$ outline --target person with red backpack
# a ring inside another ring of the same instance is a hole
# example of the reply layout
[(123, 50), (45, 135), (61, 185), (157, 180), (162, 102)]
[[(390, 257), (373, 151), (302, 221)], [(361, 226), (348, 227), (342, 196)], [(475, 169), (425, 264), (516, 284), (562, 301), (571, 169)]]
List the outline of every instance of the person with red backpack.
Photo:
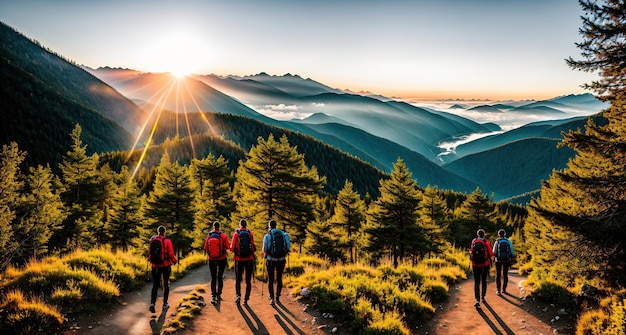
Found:
[[(498, 232), (498, 238), (494, 244), (493, 251), (495, 255), (496, 273), (496, 281), (497, 289), (496, 293), (499, 297), (502, 293), (506, 293), (508, 281), (508, 272), (512, 257), (514, 254), (514, 249), (510, 240), (506, 237), (506, 233), (504, 229), (500, 229)], [(500, 281), (502, 276), (502, 282)]]
[(239, 305), (241, 300), (241, 283), (245, 271), (246, 289), (243, 305), (247, 305), (250, 297), (251, 289), (251, 281), (256, 260), (254, 255), (255, 247), (253, 235), (251, 231), (247, 229), (247, 222), (245, 219), (241, 219), (239, 223), (239, 229), (236, 230), (231, 241), (230, 249), (234, 254), (235, 265), (236, 283), (235, 287), (236, 291), (236, 304)]
[(153, 285), (151, 293), (151, 299), (149, 308), (150, 312), (155, 313), (155, 305), (157, 297), (158, 287), (159, 289), (162, 279), (163, 291), (163, 310), (168, 310), (169, 280), (171, 272), (171, 265), (176, 264), (177, 260), (175, 255), (173, 246), (171, 240), (165, 237), (166, 228), (160, 225), (157, 229), (158, 235), (154, 236), (150, 239), (148, 254), (148, 258), (151, 264)]
[(472, 240), (470, 250), (470, 257), (473, 269), (474, 281), (475, 307), (480, 307), (480, 300), (485, 303), (485, 297), (487, 289), (487, 278), (490, 270), (491, 260), (494, 255), (489, 241), (485, 237), (485, 232), (482, 228), (477, 231), (477, 237)]
[(211, 277), (211, 292), (212, 296), (211, 303), (214, 304), (222, 300), (221, 295), (223, 287), (223, 278), (224, 272), (227, 266), (227, 254), (226, 252), (230, 244), (227, 235), (220, 231), (220, 223), (216, 220), (213, 224), (213, 229), (207, 236), (205, 241), (204, 250), (207, 252)]

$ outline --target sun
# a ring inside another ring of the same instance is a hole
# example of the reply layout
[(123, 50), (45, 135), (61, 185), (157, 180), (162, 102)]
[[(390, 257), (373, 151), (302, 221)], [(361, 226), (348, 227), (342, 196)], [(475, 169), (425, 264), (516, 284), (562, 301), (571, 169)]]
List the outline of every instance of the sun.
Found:
[(176, 79), (179, 80), (183, 79), (193, 74), (193, 71), (191, 71), (184, 69), (172, 69), (172, 70), (168, 72)]
[(208, 68), (208, 61), (210, 57), (208, 42), (195, 37), (192, 31), (187, 31), (179, 30), (155, 35), (144, 50), (143, 63), (147, 71), (152, 72), (167, 72), (172, 74), (176, 79), (181, 79), (192, 74), (196, 74), (204, 68)]

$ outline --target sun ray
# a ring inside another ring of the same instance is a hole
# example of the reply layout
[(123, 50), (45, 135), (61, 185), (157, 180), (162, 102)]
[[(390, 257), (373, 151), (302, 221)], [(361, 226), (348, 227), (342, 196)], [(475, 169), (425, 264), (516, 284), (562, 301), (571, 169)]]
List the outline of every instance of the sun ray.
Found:
[[(147, 124), (154, 114), (157, 108), (159, 110), (156, 119), (153, 124), (150, 134), (147, 140), (139, 159), (138, 160), (131, 176), (133, 179), (140, 168), (143, 161), (152, 142), (153, 137), (157, 130), (159, 121), (164, 109), (164, 104), (159, 102), (166, 100), (169, 95), (170, 95), (174, 85), (173, 80), (170, 86), (169, 84), (169, 89), (167, 89), (167, 93), (162, 93), (157, 102), (153, 107), (151, 112), (142, 129), (142, 130), (138, 136), (132, 149), (129, 153), (129, 159), (131, 154), (143, 133)], [(162, 91), (165, 91), (166, 86)]]
[[(152, 85), (159, 85), (157, 90), (146, 101), (152, 105), (149, 113), (125, 161), (130, 160), (133, 153), (138, 146), (139, 140), (143, 137), (151, 122), (153, 122), (143, 148), (134, 168), (131, 177), (135, 178), (147, 158), (149, 148), (154, 145), (154, 139), (157, 135), (159, 130), (161, 117), (164, 111), (168, 109), (173, 110), (174, 123), (174, 132), (178, 138), (181, 133), (181, 126), (186, 128), (191, 148), (191, 154), (192, 158), (197, 158), (196, 146), (192, 130), (192, 119), (190, 118), (188, 104), (191, 103), (195, 106), (201, 118), (206, 124), (208, 128), (208, 132), (210, 136), (216, 136), (217, 132), (212, 123), (207, 116), (207, 112), (215, 112), (210, 110), (206, 111), (201, 108), (198, 102), (198, 98), (194, 93), (190, 80), (195, 80), (189, 77), (179, 78), (170, 75), (164, 76), (161, 73), (159, 77), (155, 77), (153, 81), (142, 86), (147, 89)], [(180, 117), (184, 117), (184, 125), (180, 123)], [(205, 97), (198, 97), (208, 102)], [(170, 78), (166, 81), (162, 78)]]

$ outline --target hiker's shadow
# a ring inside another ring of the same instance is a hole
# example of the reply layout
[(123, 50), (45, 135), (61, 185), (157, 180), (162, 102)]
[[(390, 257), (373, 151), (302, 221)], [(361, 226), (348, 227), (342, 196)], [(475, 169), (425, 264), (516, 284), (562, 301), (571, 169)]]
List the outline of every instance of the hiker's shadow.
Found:
[(152, 332), (153, 335), (158, 335), (160, 334), (164, 324), (167, 313), (167, 309), (163, 309), (161, 313), (158, 318), (157, 320), (157, 318), (153, 316), (150, 321), (150, 325)]
[[(515, 335), (515, 334), (502, 319), (493, 309), (486, 301), (484, 305), (489, 311), (493, 316), (498, 323), (504, 330), (506, 335)], [(500, 330), (496, 328), (495, 323), (494, 325), (485, 313), (481, 311), (478, 313), (482, 315), (485, 320), (496, 334), (503, 334)]]
[[(267, 329), (258, 317), (249, 306), (245, 305), (243, 306), (238, 305), (237, 308), (242, 316), (244, 320), (253, 334), (269, 334)], [(244, 310), (245, 307), (245, 312)]]
[(514, 306), (521, 308), (523, 305), (522, 299), (517, 297), (516, 297), (510, 293), (506, 292), (503, 292), (501, 296), (499, 297), (503, 300)]
[(282, 327), (286, 334), (291, 334), (289, 335), (295, 334), (291, 330), (287, 323), (300, 335), (306, 335), (306, 333), (299, 328), (289, 317), (287, 314), (292, 316), (296, 316), (288, 310), (282, 303), (278, 302), (275, 308), (278, 314), (274, 314), (275, 318), (280, 325)]

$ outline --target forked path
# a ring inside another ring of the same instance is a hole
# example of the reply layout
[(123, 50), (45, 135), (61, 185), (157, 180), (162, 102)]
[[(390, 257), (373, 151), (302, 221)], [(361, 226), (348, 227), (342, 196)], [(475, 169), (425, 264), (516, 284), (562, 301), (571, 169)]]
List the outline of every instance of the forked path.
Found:
[[(143, 290), (126, 294), (121, 298), (122, 302), (111, 310), (96, 316), (69, 320), (64, 334), (114, 335), (121, 334), (160, 334), (171, 318), (179, 301), (192, 290), (199, 286), (207, 290), (203, 295), (207, 303), (185, 330), (180, 330), (175, 333), (185, 335), (196, 334), (328, 334), (337, 326), (337, 334), (345, 334), (346, 330), (331, 319), (324, 318), (314, 311), (307, 308), (291, 296), (289, 288), (284, 290), (279, 304), (275, 307), (269, 306), (267, 288), (259, 281), (254, 282), (249, 306), (235, 305), (234, 275), (232, 271), (226, 271), (222, 303), (215, 305), (210, 305), (210, 280), (208, 266), (202, 266), (181, 279), (171, 284), (170, 307), (167, 311), (162, 310), (162, 290), (157, 301), (157, 314), (148, 312), (151, 284), (146, 285)], [(530, 334), (572, 334), (572, 316), (559, 314), (558, 308), (521, 299), (518, 284), (523, 278), (511, 271), (509, 275), (509, 292), (501, 296), (495, 295), (495, 284), (491, 277), (488, 286), (487, 302), (476, 309), (473, 305), (473, 278), (450, 287), (450, 297), (448, 301), (438, 306), (436, 315), (423, 326), (413, 330), (413, 334), (443, 335), (468, 334)]]

